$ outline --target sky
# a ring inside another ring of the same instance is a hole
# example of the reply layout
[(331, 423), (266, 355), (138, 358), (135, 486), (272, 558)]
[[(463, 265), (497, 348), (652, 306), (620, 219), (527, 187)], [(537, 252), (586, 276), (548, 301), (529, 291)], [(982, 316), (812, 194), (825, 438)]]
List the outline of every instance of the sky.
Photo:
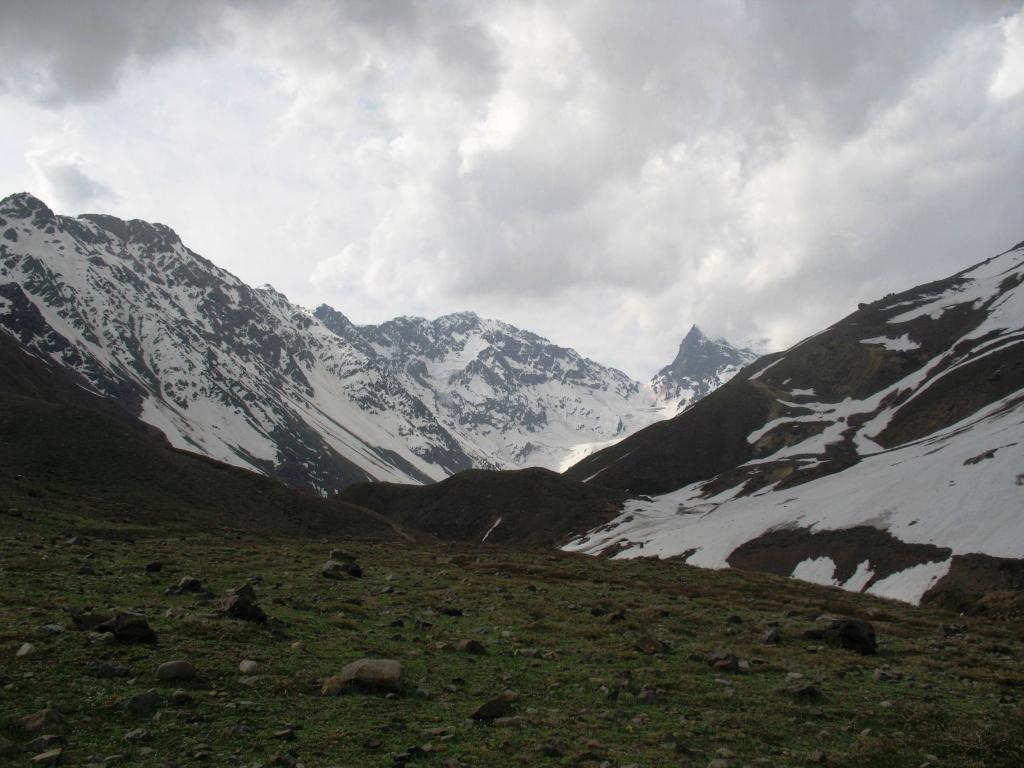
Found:
[(271, 284), (301, 306), (329, 303), (358, 323), (467, 310), (511, 322), (644, 380), (670, 361), (690, 323), (736, 342), (766, 338), (769, 349), (781, 349), (845, 316), (861, 302), (951, 274), (1024, 240), (1024, 11), (1021, 0), (915, 0), (828, 2), (785, 0), (470, 2), (288, 1), (4, 0), (0, 5), (0, 195), (28, 190), (62, 214), (99, 212), (166, 223), (194, 250), (253, 285)]

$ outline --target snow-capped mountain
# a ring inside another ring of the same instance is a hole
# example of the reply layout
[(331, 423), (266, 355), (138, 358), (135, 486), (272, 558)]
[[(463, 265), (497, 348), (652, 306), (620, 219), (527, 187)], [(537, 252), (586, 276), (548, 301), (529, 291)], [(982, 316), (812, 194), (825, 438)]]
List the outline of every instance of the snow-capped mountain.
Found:
[(786, 351), (765, 357), (744, 369), (732, 381), (671, 421), (658, 423), (582, 461), (567, 476), (609, 488), (654, 495), (629, 501), (619, 517), (571, 543), (570, 550), (619, 556), (678, 556), (697, 566), (760, 569), (915, 602), (960, 590), (1024, 588), (1024, 341), (1024, 248), (1023, 244), (949, 278), (868, 304), (842, 321)]
[(579, 446), (614, 441), (657, 418), (648, 391), (625, 375), (510, 325), (464, 313), (428, 320), (402, 317), (377, 326), (356, 326), (328, 306), (309, 313), (269, 287), (254, 289), (188, 249), (168, 226), (102, 215), (58, 216), (31, 195), (17, 194), (0, 201), (0, 326), (29, 352), (73, 369), (99, 393), (121, 401), (135, 416), (163, 431), (174, 446), (279, 477), (292, 485), (328, 494), (356, 481), (428, 482), (471, 467), (490, 469), (521, 466), (560, 468)]
[(663, 413), (663, 418), (673, 417), (727, 382), (746, 365), (757, 359), (763, 353), (750, 348), (735, 347), (723, 338), (710, 339), (694, 324), (680, 343), (677, 355), (671, 364), (661, 369), (650, 381), (650, 388)]
[(537, 335), (496, 320), (483, 319), (472, 313), (458, 313), (431, 320), (403, 316), (379, 325), (355, 326), (331, 307), (321, 306), (314, 313), (325, 325), (359, 348), (367, 351), (435, 414), (439, 422), (462, 442), (489, 457), (494, 465), (503, 467), (536, 466), (558, 469), (571, 449), (582, 443), (615, 440), (656, 419), (644, 388), (620, 371), (602, 366), (570, 349), (560, 347)]

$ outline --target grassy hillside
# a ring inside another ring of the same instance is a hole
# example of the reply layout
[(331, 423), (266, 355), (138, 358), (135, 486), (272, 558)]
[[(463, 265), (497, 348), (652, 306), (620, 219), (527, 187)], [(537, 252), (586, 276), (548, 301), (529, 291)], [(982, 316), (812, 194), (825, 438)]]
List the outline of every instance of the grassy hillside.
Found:
[(76, 405), (53, 403), (0, 392), (0, 509), (38, 507), (136, 523), (155, 522), (188, 530), (225, 528), (284, 533), (343, 533), (360, 536), (395, 537), (394, 526), (368, 510), (291, 490), (275, 480), (168, 447), (161, 439), (145, 432), (135, 422)]
[[(1021, 704), (1022, 623), (933, 612), (763, 575), (706, 571), (664, 561), (616, 562), (555, 553), (468, 546), (175, 531), (145, 524), (141, 510), (113, 522), (91, 513), (84, 499), (78, 513), (53, 511), (48, 497), (39, 497), (12, 513), (0, 507), (0, 725), (0, 751), (22, 749), (29, 737), (10, 725), (48, 706), (61, 711), (64, 764), (115, 763), (145, 766), (175, 765), (436, 766), (746, 766), (1020, 766), (1024, 760), (1024, 711)], [(396, 658), (404, 668), (405, 686), (398, 696), (354, 692), (322, 698), (320, 682), (359, 657)], [(72, 627), (71, 614), (90, 605), (98, 612), (130, 608), (143, 614), (158, 636), (157, 645), (111, 643)], [(823, 611), (870, 618), (879, 636), (879, 654), (867, 657), (801, 636)], [(220, 594), (248, 582), (270, 621), (263, 625), (229, 619), (215, 612)], [(364, 569), (363, 578), (332, 582), (318, 574), (331, 545), (349, 548)], [(517, 698), (501, 719), (482, 723), (470, 718), (476, 707), (508, 690)], [(197, 671), (193, 681), (160, 682), (156, 667), (170, 660), (189, 660)], [(713, 670), (704, 657), (717, 648), (734, 653), (747, 669)], [(133, 715), (122, 702), (154, 688), (154, 711)], [(185, 575), (197, 577), (211, 593), (166, 594)], [(804, 701), (785, 690), (812, 684), (821, 698)], [(102, 662), (125, 669), (122, 677), (96, 677)], [(482, 643), (482, 655), (458, 649), (464, 639)], [(9, 759), (19, 765), (43, 749), (38, 745)], [(761, 642), (771, 627), (781, 634), (778, 645)], [(256, 671), (240, 672), (241, 660), (257, 661)], [(146, 574), (151, 561), (162, 561), (162, 571)], [(30, 654), (15, 655), (25, 642), (35, 646)]]
[(376, 510), (403, 525), (447, 540), (480, 542), (486, 535), (487, 543), (535, 546), (556, 544), (607, 522), (618, 514), (625, 496), (618, 492), (586, 485), (541, 467), (513, 471), (467, 470), (432, 485), (420, 486), (389, 483), (361, 483), (346, 488), (338, 495), (339, 499)]

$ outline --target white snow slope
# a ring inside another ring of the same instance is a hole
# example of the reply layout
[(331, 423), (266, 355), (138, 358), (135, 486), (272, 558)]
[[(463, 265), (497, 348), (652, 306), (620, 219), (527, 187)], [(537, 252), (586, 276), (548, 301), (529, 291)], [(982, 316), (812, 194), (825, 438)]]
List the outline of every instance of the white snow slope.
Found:
[[(1017, 390), (921, 438), (885, 449), (873, 440), (903, 410), (965, 366), (975, 365), (997, 353), (1019, 365), (1024, 359), (1024, 244), (961, 274), (942, 290), (906, 303), (886, 321), (892, 333), (861, 340), (899, 354), (915, 350), (924, 317), (936, 323), (949, 311), (984, 310), (984, 316), (944, 349), (899, 380), (864, 399), (819, 403), (811, 390), (791, 388), (777, 399), (787, 413), (747, 436), (752, 445), (771, 432), (782, 433), (788, 426), (813, 422), (824, 428), (818, 433), (746, 462), (726, 488), (714, 477), (650, 499), (632, 500), (614, 521), (571, 542), (565, 549), (596, 554), (614, 547), (620, 557), (687, 555), (688, 564), (723, 569), (736, 549), (772, 531), (805, 529), (816, 532), (867, 526), (883, 530), (903, 542), (949, 548), (951, 555), (872, 580), (874, 566), (868, 557), (842, 582), (836, 579), (834, 562), (825, 556), (804, 559), (791, 573), (795, 577), (912, 602), (917, 602), (949, 569), (954, 556), (974, 553), (1007, 558), (1024, 558), (1024, 391)], [(743, 485), (760, 470), (790, 462), (800, 471), (819, 467), (850, 430), (859, 461), (840, 471), (799, 484), (774, 482), (746, 496)], [(748, 378), (759, 383), (785, 356), (765, 366), (751, 365)]]

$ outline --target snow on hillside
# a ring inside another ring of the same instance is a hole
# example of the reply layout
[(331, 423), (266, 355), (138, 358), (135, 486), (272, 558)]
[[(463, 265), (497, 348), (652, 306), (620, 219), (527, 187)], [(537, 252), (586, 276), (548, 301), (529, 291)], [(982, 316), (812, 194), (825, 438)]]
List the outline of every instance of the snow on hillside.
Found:
[[(880, 346), (884, 354), (913, 355), (926, 337), (934, 345), (935, 328), (945, 329), (949, 341), (934, 355), (911, 365), (906, 375), (863, 398), (846, 397), (836, 402), (819, 401), (812, 387), (784, 387), (788, 380), (762, 385), (776, 397), (778, 416), (746, 436), (751, 446), (764, 445), (769, 449), (723, 476), (707, 479), (653, 498), (630, 501), (616, 520), (573, 541), (566, 549), (589, 553), (614, 552), (616, 557), (684, 556), (688, 563), (713, 568), (727, 567), (739, 550), (772, 534), (788, 531), (848, 531), (862, 526), (883, 531), (900, 542), (949, 549), (940, 559), (934, 554), (880, 579), (870, 557), (839, 579), (834, 559), (823, 555), (805, 558), (791, 571), (794, 577), (914, 602), (949, 571), (954, 556), (980, 552), (993, 557), (1024, 558), (1024, 392), (1018, 384), (1006, 385), (1011, 391), (954, 422), (922, 427), (945, 413), (953, 413), (979, 390), (972, 382), (982, 376), (988, 386), (1019, 380), (1024, 353), (1024, 243), (904, 302), (879, 305), (891, 333), (862, 338), (860, 344)], [(748, 375), (759, 388), (772, 371), (805, 342)], [(923, 436), (892, 445), (892, 427), (897, 421)], [(840, 472), (816, 472), (841, 457)], [(778, 477), (766, 484), (757, 477)], [(844, 329), (856, 329), (851, 319)]]

